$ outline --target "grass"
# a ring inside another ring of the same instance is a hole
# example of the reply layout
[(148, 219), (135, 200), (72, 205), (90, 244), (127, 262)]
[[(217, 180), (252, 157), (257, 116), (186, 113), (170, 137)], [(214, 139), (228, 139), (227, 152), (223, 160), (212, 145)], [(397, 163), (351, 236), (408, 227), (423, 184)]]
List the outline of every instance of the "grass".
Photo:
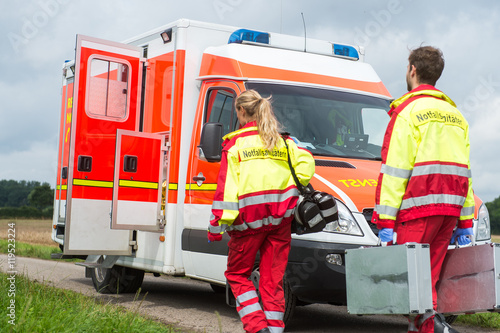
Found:
[[(2, 292), (0, 298), (0, 304), (2, 308), (7, 310), (7, 315), (0, 319), (0, 332), (137, 332), (143, 332), (168, 333), (177, 332), (174, 328), (140, 316), (137, 311), (128, 311), (120, 307), (68, 290), (60, 289), (32, 281), (21, 275), (14, 276), (14, 280), (9, 274), (0, 273), (1, 280), (0, 284)], [(142, 301), (136, 298), (137, 310), (141, 305)]]
[[(23, 276), (16, 276), (16, 326), (11, 326), (5, 318), (0, 319), (0, 332), (7, 332), (10, 328), (10, 332), (94, 332), (98, 326), (100, 332), (175, 332), (172, 328), (153, 321), (149, 321), (133, 312), (127, 311), (120, 307), (109, 304), (105, 304), (93, 298), (70, 291), (56, 288), (30, 281)], [(51, 240), (52, 220), (0, 220), (0, 253), (7, 253), (9, 223), (15, 223), (16, 256), (50, 259), (50, 253), (60, 253), (57, 243)], [(456, 322), (472, 326), (500, 329), (500, 313), (481, 313), (470, 315), (460, 315)], [(8, 292), (2, 292), (0, 298), (0, 304), (5, 310), (9, 303)], [(0, 273), (1, 281), (0, 285), (3, 291), (9, 290), (7, 276)], [(492, 242), (500, 243), (500, 235), (492, 235)]]
[(479, 314), (464, 315), (460, 315), (455, 322), (464, 324), (475, 327), (479, 327), (490, 328), (500, 329), (500, 313), (477, 313)]
[[(7, 278), (8, 274), (0, 273), (0, 287), (3, 292), (0, 295), (0, 307), (8, 311), (11, 300), (15, 300), (15, 318), (12, 326), (7, 315), (0, 319), (0, 332), (164, 332), (168, 333), (179, 332), (172, 326), (163, 324), (137, 314), (142, 301), (137, 300), (137, 307), (135, 311), (130, 311), (118, 306), (87, 296), (71, 291), (50, 286), (30, 280), (24, 276), (20, 275), (15, 276), (14, 296), (9, 294), (12, 286)], [(52, 220), (0, 220), (0, 253), (8, 253), (9, 235), (9, 229), (15, 229), (15, 255), (19, 256), (46, 259), (50, 259), (52, 253), (60, 253), (59, 245), (51, 240), (52, 226)]]
[[(11, 230), (9, 233), (9, 229), (15, 229), (15, 254), (19, 256), (44, 259), (51, 259), (51, 254), (61, 252), (57, 243), (51, 239), (52, 227), (52, 220), (0, 220), (0, 253), (7, 253), (9, 239), (8, 241), (9, 234), (13, 235)], [(12, 228), (12, 223), (15, 226)]]
[[(16, 241), (15, 244), (15, 252), (16, 256), (29, 257), (34, 258), (47, 259), (51, 259), (51, 253), (61, 253), (61, 250), (57, 247), (42, 245), (33, 244)], [(0, 253), (8, 253), (8, 246), (9, 242), (5, 239), (0, 239)]]
[[(476, 327), (480, 327), (500, 329), (500, 313), (478, 313), (480, 314), (468, 315), (461, 315), (457, 318), (457, 322), (468, 325)], [(500, 243), (500, 235), (491, 235), (491, 239), (493, 243)]]

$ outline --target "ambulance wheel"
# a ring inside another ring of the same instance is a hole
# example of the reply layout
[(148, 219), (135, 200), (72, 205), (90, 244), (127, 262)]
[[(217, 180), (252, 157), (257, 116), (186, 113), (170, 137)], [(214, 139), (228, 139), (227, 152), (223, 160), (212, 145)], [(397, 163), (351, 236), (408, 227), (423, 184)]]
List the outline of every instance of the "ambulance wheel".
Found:
[[(112, 268), (102, 268), (102, 267), (91, 269), (91, 276), (94, 287), (99, 293), (107, 294), (134, 293), (139, 289), (142, 284), (144, 276), (144, 271), (132, 268), (114, 265)], [(104, 260), (102, 256), (98, 262), (102, 262)]]
[(215, 294), (221, 294), (226, 293), (226, 288), (227, 287), (212, 283), (210, 285)]
[(447, 315), (449, 316), (445, 316), (445, 322), (449, 324), (449, 325), (453, 324), (458, 317), (458, 315)]
[[(283, 286), (285, 301), (285, 310), (283, 320), (285, 326), (288, 324), (292, 317), (296, 306), (297, 300), (296, 296), (292, 292), (290, 285), (286, 278), (286, 273), (283, 279)], [(259, 282), (260, 278), (260, 274), (258, 266), (253, 270), (249, 279), (253, 282), (254, 286), (256, 289), (259, 296), (259, 300), (262, 307), (262, 303), (260, 300)]]
[(289, 322), (293, 316), (295, 309), (297, 301), (297, 297), (293, 294), (289, 283), (287, 279), (286, 278), (286, 273), (283, 280), (283, 285), (285, 300), (285, 306), (284, 319), (283, 319), (285, 326), (288, 325)]

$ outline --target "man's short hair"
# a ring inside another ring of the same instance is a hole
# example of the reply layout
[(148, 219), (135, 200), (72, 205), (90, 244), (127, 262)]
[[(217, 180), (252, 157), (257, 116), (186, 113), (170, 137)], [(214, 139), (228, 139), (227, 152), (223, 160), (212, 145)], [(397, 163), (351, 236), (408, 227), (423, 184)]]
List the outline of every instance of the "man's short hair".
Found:
[(441, 75), (444, 68), (444, 60), (442, 51), (440, 49), (429, 46), (423, 46), (418, 48), (411, 51), (408, 59), (410, 66), (413, 65), (416, 69), (416, 73), (419, 83), (425, 84), (429, 84), (434, 86)]

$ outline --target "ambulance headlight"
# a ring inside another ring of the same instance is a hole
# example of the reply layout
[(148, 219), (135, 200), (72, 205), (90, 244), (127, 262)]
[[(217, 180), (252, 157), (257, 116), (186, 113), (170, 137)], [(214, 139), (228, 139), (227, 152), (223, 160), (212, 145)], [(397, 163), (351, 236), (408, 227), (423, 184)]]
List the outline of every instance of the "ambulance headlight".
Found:
[(479, 209), (478, 213), (477, 226), (476, 241), (479, 241), (488, 240), (491, 238), (489, 213), (487, 208), (485, 204), (482, 204)]
[(337, 221), (327, 224), (323, 231), (328, 232), (338, 233), (359, 236), (363, 235), (359, 226), (356, 220), (351, 212), (344, 203), (339, 200), (336, 200), (338, 212), (338, 225)]

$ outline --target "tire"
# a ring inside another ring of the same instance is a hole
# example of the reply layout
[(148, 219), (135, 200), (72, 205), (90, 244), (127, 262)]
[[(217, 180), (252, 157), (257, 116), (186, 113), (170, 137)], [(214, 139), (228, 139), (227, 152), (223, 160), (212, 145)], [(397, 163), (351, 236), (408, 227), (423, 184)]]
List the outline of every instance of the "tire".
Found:
[[(91, 276), (94, 287), (97, 292), (105, 294), (134, 293), (139, 289), (142, 284), (145, 272), (143, 270), (139, 270), (132, 268), (114, 265), (114, 266), (108, 269), (102, 267), (91, 269)], [(98, 262), (100, 263), (105, 259), (101, 257)]]
[(458, 317), (458, 315), (447, 315), (449, 316), (445, 316), (445, 322), (449, 324), (450, 325), (454, 323)]
[(210, 283), (210, 285), (215, 294), (225, 294), (226, 292), (226, 288), (225, 286), (217, 285), (219, 284)]
[[(293, 294), (289, 283), (286, 278), (286, 273), (283, 279), (283, 286), (285, 302), (285, 310), (283, 320), (285, 326), (287, 325), (293, 316), (295, 309), (297, 301), (297, 297)], [(254, 269), (250, 277), (257, 291), (259, 298), (259, 303), (262, 305), (259, 288), (258, 288), (260, 276), (259, 269), (257, 265)]]
[(293, 316), (297, 302), (297, 298), (293, 293), (290, 286), (285, 273), (285, 275), (283, 279), (283, 285), (285, 300), (285, 308), (284, 317), (283, 321), (285, 325), (285, 328), (289, 323), (290, 321)]

